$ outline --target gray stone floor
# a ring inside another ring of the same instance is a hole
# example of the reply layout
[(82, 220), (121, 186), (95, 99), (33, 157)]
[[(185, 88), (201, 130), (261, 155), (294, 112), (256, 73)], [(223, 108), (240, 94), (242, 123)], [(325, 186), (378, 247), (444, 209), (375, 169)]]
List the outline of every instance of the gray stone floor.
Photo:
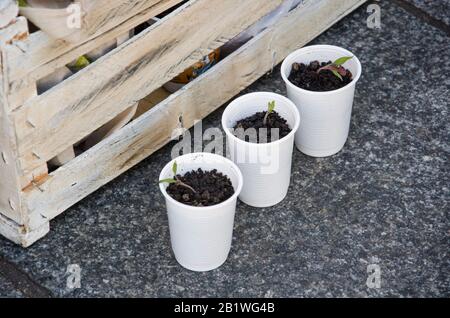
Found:
[(9, 298), (13, 298), (22, 297), (22, 293), (21, 293), (14, 287), (13, 283), (2, 276), (0, 274), (0, 289), (1, 297)]
[(436, 19), (441, 21), (450, 26), (450, 0), (403, 0), (409, 2), (418, 8), (424, 11)]
[[(450, 60), (448, 56), (450, 36), (390, 2), (381, 1), (383, 25), (381, 31), (366, 28), (366, 5), (347, 17), (313, 42), (341, 45), (353, 51), (362, 61), (365, 73), (357, 87), (350, 136), (344, 150), (331, 158), (318, 159), (310, 158), (296, 151), (293, 159), (292, 184), (288, 197), (276, 207), (263, 209), (252, 208), (243, 204), (238, 205), (232, 250), (228, 260), (220, 269), (206, 273), (194, 273), (183, 269), (176, 262), (171, 253), (165, 208), (156, 184), (160, 170), (170, 158), (171, 144), (165, 147), (133, 169), (78, 204), (51, 223), (51, 234), (26, 251), (0, 238), (0, 255), (12, 262), (55, 296), (76, 297), (94, 296), (165, 297), (179, 296), (256, 297), (377, 297), (450, 296), (449, 225), (449, 119)], [(273, 73), (263, 77), (245, 92), (267, 90), (284, 94), (285, 90), (276, 67)], [(69, 264), (79, 264), (81, 268), (81, 289), (69, 290), (66, 286), (66, 269)], [(370, 289), (366, 286), (367, 264), (377, 263), (381, 269), (381, 289)], [(0, 277), (0, 296), (20, 296), (6, 277)], [(218, 126), (223, 107), (205, 120), (204, 127)]]

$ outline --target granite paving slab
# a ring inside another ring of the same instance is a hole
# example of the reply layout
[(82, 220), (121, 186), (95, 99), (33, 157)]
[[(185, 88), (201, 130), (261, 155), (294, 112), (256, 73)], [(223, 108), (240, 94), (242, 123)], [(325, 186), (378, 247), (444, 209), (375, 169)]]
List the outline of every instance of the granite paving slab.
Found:
[[(349, 139), (343, 151), (333, 157), (316, 159), (294, 151), (291, 187), (287, 198), (276, 207), (260, 209), (238, 204), (232, 249), (227, 262), (219, 269), (205, 273), (190, 272), (178, 265), (171, 252), (165, 206), (156, 184), (159, 173), (170, 157), (173, 144), (168, 145), (132, 169), (75, 206), (52, 222), (50, 234), (27, 250), (0, 238), (0, 253), (26, 272), (55, 296), (72, 297), (178, 297), (264, 297), (388, 297), (450, 297), (448, 241), (449, 237), (449, 160), (450, 154), (448, 110), (450, 60), (448, 54), (450, 39), (444, 32), (427, 24), (390, 2), (384, 1), (381, 5), (385, 25), (380, 31), (366, 28), (366, 5), (347, 17), (313, 42), (341, 45), (358, 55), (363, 65), (363, 75), (357, 89)], [(264, 90), (286, 94), (277, 66), (273, 72), (262, 78), (243, 93)], [(367, 269), (380, 268), (381, 284), (379, 289), (367, 287)], [(81, 288), (71, 289), (69, 268), (77, 264), (81, 270)], [(219, 126), (222, 107), (203, 122), (204, 128)], [(10, 291), (1, 288), (0, 295), (5, 295)]]
[(450, 0), (402, 0), (412, 4), (418, 8), (424, 11), (436, 19), (441, 21), (450, 26)]
[(23, 297), (23, 296), (14, 286), (11, 282), (2, 276), (0, 274), (0, 298), (16, 298)]

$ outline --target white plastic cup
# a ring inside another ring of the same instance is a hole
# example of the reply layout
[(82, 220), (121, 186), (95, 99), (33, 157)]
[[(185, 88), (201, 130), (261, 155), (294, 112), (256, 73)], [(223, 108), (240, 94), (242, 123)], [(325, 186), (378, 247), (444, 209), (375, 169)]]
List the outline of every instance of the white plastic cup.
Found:
[[(229, 104), (222, 115), (222, 126), (227, 135), (227, 139), (231, 158), (240, 169), (244, 177), (244, 185), (239, 198), (248, 205), (256, 207), (268, 207), (278, 204), (286, 197), (290, 183), (293, 147), (295, 133), (298, 129), (300, 122), (300, 115), (295, 105), (287, 98), (278, 94), (267, 92), (258, 92), (241, 96)], [(287, 121), (292, 131), (285, 137), (273, 142), (260, 144), (247, 142), (238, 138), (231, 132), (238, 121), (262, 111), (267, 111), (270, 101), (275, 101), (275, 111)]]
[[(356, 84), (361, 76), (362, 68), (361, 64), (357, 57), (349, 51), (339, 47), (328, 45), (315, 45), (302, 48), (290, 54), (284, 61), (281, 67), (281, 75), (286, 84), (288, 98), (296, 104), (299, 110), (302, 120), (302, 122), (295, 138), (295, 142), (298, 149), (305, 154), (314, 157), (325, 157), (333, 155), (339, 152), (344, 146), (348, 137), (355, 89)], [(320, 62), (334, 61), (342, 56), (352, 56), (354, 57), (343, 65), (353, 73), (353, 81), (341, 89), (325, 92), (318, 92), (305, 90), (296, 86), (288, 80), (293, 63), (303, 63), (307, 65), (312, 61), (318, 60)]]
[(172, 167), (175, 160), (177, 162), (178, 174), (182, 175), (187, 172), (201, 168), (205, 171), (217, 170), (230, 178), (235, 192), (229, 199), (217, 205), (205, 207), (195, 207), (180, 203), (171, 197), (166, 191), (168, 184), (160, 183), (160, 189), (165, 198), (168, 215), (171, 243), (175, 258), (181, 266), (193, 271), (208, 271), (220, 267), (227, 259), (231, 246), (237, 198), (242, 189), (243, 183), (243, 177), (238, 167), (232, 162), (226, 158), (215, 154), (205, 153), (193, 153), (181, 156), (168, 163), (161, 172), (160, 180), (173, 177)]

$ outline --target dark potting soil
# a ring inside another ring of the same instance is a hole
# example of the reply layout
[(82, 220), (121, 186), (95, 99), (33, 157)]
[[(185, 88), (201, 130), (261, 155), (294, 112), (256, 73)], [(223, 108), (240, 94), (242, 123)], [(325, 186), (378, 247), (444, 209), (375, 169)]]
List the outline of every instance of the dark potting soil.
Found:
[(342, 76), (342, 80), (333, 74), (333, 72), (329, 70), (322, 70), (318, 72), (319, 68), (332, 64), (332, 61), (326, 62), (313, 61), (308, 65), (301, 63), (293, 63), (291, 72), (288, 79), (292, 83), (298, 87), (306, 90), (319, 92), (336, 90), (348, 85), (352, 80), (353, 76), (351, 72), (346, 68), (346, 74)]
[(230, 179), (225, 175), (219, 172), (215, 169), (210, 171), (204, 171), (201, 169), (186, 172), (183, 176), (177, 174), (176, 179), (193, 188), (195, 192), (189, 188), (178, 183), (171, 183), (167, 188), (167, 193), (173, 198), (181, 203), (193, 206), (210, 206), (222, 203), (231, 197), (235, 193)]
[[(289, 126), (286, 120), (282, 117), (275, 111), (269, 114), (267, 118), (266, 124), (264, 126), (264, 118), (266, 114), (266, 111), (263, 111), (238, 121), (234, 128), (235, 132), (235, 136), (239, 138), (248, 142), (255, 142), (255, 140), (251, 140), (249, 134), (242, 135), (238, 133), (237, 128), (245, 131), (250, 128), (256, 129), (257, 135), (256, 143), (265, 143), (275, 141), (281, 139), (289, 134), (292, 130)], [(266, 141), (262, 140), (262, 132), (258, 129), (265, 128), (267, 129), (267, 136)], [(278, 129), (279, 135), (277, 139), (275, 134), (272, 140), (272, 134), (271, 129)]]

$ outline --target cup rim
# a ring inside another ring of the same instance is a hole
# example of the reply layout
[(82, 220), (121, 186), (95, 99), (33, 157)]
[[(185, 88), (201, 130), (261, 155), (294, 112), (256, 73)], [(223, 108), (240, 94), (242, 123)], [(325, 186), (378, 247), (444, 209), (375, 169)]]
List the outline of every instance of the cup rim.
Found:
[[(303, 47), (289, 54), (284, 60), (281, 66), (280, 70), (282, 78), (287, 85), (295, 90), (302, 93), (314, 95), (328, 95), (344, 91), (351, 88), (353, 86), (358, 82), (361, 76), (362, 72), (362, 66), (360, 61), (357, 56), (350, 51), (341, 47), (332, 45), (313, 45)], [(322, 92), (306, 90), (297, 86), (291, 82), (286, 74), (287, 67), (289, 66), (287, 62), (292, 63), (290, 60), (304, 53), (308, 52), (321, 51), (325, 50), (332, 51), (338, 51), (342, 53), (353, 57), (356, 62), (357, 68), (357, 74), (353, 78), (352, 82), (341, 88), (335, 90)]]
[[(234, 100), (227, 106), (222, 115), (222, 127), (228, 137), (239, 143), (253, 146), (254, 147), (265, 147), (275, 145), (282, 143), (290, 138), (295, 135), (300, 125), (300, 114), (297, 107), (291, 100), (284, 96), (276, 93), (270, 92), (254, 92), (243, 95), (239, 97)], [(282, 138), (268, 143), (256, 143), (248, 142), (244, 140), (240, 139), (230, 132), (230, 128), (226, 126), (225, 121), (226, 115), (230, 108), (230, 106), (242, 100), (251, 98), (258, 95), (275, 96), (278, 98), (283, 100), (290, 106), (294, 113), (295, 120), (295, 124), (290, 133)]]
[(166, 187), (161, 183), (159, 185), (160, 190), (165, 198), (174, 204), (185, 209), (200, 212), (207, 211), (215, 209), (220, 208), (227, 205), (232, 201), (237, 199), (241, 192), (243, 187), (243, 182), (244, 182), (242, 173), (237, 165), (233, 162), (227, 158), (216, 154), (211, 153), (199, 152), (195, 152), (180, 156), (170, 161), (165, 165), (161, 171), (159, 176), (159, 180), (162, 180), (164, 178), (163, 174), (167, 169), (171, 169), (174, 161), (180, 160), (182, 158), (196, 157), (198, 156), (214, 158), (220, 161), (221, 160), (226, 163), (230, 164), (230, 165), (237, 174), (238, 182), (237, 187), (234, 193), (231, 197), (224, 201), (216, 205), (208, 206), (201, 207), (188, 205), (180, 202), (171, 197), (166, 191)]

